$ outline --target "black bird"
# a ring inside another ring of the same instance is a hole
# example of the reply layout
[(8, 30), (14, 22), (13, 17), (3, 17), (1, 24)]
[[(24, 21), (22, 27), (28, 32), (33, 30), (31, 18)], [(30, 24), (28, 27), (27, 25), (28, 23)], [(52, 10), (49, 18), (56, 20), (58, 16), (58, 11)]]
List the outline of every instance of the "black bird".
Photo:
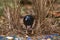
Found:
[(26, 15), (23, 20), (24, 24), (26, 27), (26, 29), (29, 25), (31, 29), (34, 21), (34, 17), (31, 15)]

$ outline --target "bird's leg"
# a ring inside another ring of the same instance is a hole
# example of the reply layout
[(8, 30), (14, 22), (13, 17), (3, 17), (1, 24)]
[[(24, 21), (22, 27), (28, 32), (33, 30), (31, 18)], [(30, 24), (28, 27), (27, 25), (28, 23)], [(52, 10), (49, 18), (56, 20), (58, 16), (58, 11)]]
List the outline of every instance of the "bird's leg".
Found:
[(27, 29), (27, 25), (26, 28), (26, 36), (28, 34)]
[(33, 29), (31, 34), (34, 34)]
[(26, 37), (28, 37), (27, 33), (28, 34), (27, 30), (26, 29)]
[(27, 30), (26, 29), (26, 34), (28, 34)]
[(32, 30), (31, 34), (34, 34), (32, 27), (32, 24), (31, 27), (31, 32)]
[(27, 29), (27, 25), (26, 28), (26, 34), (28, 34)]

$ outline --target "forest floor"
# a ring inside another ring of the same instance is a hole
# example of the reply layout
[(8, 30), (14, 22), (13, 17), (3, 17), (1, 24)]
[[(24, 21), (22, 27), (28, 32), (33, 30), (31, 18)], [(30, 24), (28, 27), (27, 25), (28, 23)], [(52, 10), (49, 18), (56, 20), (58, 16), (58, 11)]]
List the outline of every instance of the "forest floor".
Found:
[[(22, 31), (16, 30), (15, 28), (12, 32), (11, 30), (10, 31), (8, 25), (10, 25), (8, 24), (8, 20), (5, 19), (4, 17), (0, 17), (0, 35), (5, 35), (6, 36), (10, 35), (10, 36), (14, 34), (14, 35), (16, 34), (18, 36), (24, 37), (24, 40), (26, 39), (26, 35), (24, 34), (24, 32), (22, 32), (23, 34), (20, 33)], [(42, 37), (42, 34), (37, 33), (36, 35), (35, 34), (31, 36), (28, 36), (31, 37), (32, 40), (37, 40), (37, 39)], [(57, 29), (55, 28), (55, 30)], [(46, 31), (47, 29), (45, 29)], [(21, 20), (22, 21), (22, 20)], [(44, 25), (43, 25), (44, 26)], [(51, 29), (50, 29), (51, 30)], [(19, 32), (18, 31), (19, 31)], [(23, 34), (24, 34), (24, 35)]]

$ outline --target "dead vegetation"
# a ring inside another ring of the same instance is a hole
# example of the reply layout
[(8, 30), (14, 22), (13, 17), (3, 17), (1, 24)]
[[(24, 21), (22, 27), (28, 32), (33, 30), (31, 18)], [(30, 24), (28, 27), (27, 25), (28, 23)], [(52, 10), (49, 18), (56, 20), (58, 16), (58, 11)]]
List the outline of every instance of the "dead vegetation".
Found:
[[(47, 34), (53, 34), (53, 33), (57, 33), (60, 34), (60, 18), (54, 18), (54, 17), (52, 17), (52, 13), (53, 13), (53, 11), (52, 12), (50, 12), (51, 9), (53, 10), (52, 8), (53, 8), (53, 3), (51, 3), (51, 0), (49, 0), (49, 1), (47, 0), (45, 1), (45, 0), (31, 0), (33, 2), (33, 7), (36, 7), (33, 9), (36, 15), (36, 18), (35, 21), (37, 21), (35, 22), (35, 26), (37, 26), (33, 29), (34, 30), (34, 34), (38, 34), (39, 35), (39, 34), (44, 34), (44, 35), (47, 35)], [(12, 8), (6, 4), (4, 6), (6, 6), (4, 7), (4, 14), (5, 14), (5, 17), (2, 16), (0, 17), (0, 35), (11, 35), (12, 34), (20, 35), (21, 34), (21, 35), (24, 35), (25, 34), (25, 29), (24, 29), (25, 28), (23, 23), (22, 20), (21, 20), (22, 18), (20, 18), (22, 16), (20, 14), (21, 5), (19, 3), (16, 3), (19, 2), (19, 0), (18, 1), (16, 0), (13, 1), (14, 2), (14, 8)], [(49, 4), (46, 3), (47, 1), (49, 2)], [(48, 15), (48, 18), (45, 17)], [(3, 2), (6, 3), (6, 2)], [(17, 4), (17, 7), (16, 7)], [(47, 5), (47, 8), (46, 5)], [(48, 5), (50, 5), (48, 6)], [(48, 12), (49, 12), (49, 13)], [(49, 13), (50, 13), (50, 14)], [(48, 15), (49, 14), (49, 15)], [(60, 14), (59, 14), (60, 15)], [(5, 18), (6, 17), (6, 18)]]

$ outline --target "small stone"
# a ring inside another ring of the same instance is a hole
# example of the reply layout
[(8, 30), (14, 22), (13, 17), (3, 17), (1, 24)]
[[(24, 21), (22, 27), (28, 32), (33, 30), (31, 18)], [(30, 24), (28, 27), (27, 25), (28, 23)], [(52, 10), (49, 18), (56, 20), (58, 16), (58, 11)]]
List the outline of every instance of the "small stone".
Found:
[(28, 37), (28, 35), (25, 36)]
[(49, 37), (47, 40), (51, 40)]

